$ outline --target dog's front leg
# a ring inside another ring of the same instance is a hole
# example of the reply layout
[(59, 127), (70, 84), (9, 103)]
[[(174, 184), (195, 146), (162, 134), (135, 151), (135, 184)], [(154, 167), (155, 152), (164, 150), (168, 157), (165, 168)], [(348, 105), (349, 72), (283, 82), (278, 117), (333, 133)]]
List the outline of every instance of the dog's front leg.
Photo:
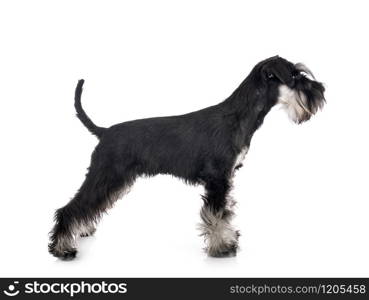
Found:
[(204, 204), (201, 210), (200, 215), (203, 222), (200, 228), (205, 239), (206, 246), (206, 250), (209, 256), (216, 257), (226, 257), (235, 255), (238, 247), (238, 241), (239, 233), (234, 229), (230, 223), (231, 219), (234, 214), (232, 210), (234, 203), (229, 196), (231, 185), (228, 179), (222, 178), (208, 178), (205, 183), (206, 194), (203, 196)]

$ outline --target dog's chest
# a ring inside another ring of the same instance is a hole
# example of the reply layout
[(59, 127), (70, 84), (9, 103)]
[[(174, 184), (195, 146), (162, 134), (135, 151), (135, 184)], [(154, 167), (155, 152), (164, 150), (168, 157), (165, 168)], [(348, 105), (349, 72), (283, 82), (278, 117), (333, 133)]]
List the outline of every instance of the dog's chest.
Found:
[(240, 167), (241, 166), (244, 159), (247, 153), (249, 148), (246, 145), (240, 152), (237, 156), (234, 164), (234, 168)]

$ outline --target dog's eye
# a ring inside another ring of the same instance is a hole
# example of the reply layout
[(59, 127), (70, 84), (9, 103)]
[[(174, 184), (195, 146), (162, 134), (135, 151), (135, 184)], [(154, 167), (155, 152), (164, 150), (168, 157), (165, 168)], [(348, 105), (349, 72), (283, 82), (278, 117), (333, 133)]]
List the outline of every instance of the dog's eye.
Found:
[(302, 72), (293, 72), (292, 74), (292, 78), (295, 79), (300, 79), (302, 75), (304, 76), (306, 76), (300, 73)]
[(272, 73), (268, 73), (267, 75), (268, 79), (270, 79), (274, 78), (274, 74)]

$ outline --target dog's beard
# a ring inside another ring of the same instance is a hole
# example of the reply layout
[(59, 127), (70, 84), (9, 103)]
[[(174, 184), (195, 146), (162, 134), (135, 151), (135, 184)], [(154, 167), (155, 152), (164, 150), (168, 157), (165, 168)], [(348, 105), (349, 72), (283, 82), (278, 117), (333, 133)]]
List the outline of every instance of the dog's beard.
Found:
[(278, 103), (282, 105), (286, 112), (289, 118), (296, 123), (300, 123), (309, 119), (313, 113), (308, 109), (306, 101), (306, 97), (303, 93), (290, 88), (285, 85), (281, 85), (279, 89), (279, 96)]
[[(279, 92), (278, 103), (282, 105), (291, 120), (298, 124), (299, 124), (308, 120), (320, 109), (323, 107), (325, 101), (323, 96), (324, 88), (320, 83), (308, 80), (304, 77), (303, 82), (298, 83), (295, 88), (291, 89), (286, 85), (281, 85), (279, 88)], [(309, 88), (308, 90), (307, 85)]]

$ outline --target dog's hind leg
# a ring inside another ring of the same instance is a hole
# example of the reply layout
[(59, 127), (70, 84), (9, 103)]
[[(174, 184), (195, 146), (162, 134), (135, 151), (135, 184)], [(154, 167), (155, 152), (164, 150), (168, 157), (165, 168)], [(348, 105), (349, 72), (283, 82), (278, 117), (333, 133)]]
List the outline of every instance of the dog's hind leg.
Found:
[(55, 216), (55, 225), (51, 233), (49, 248), (49, 252), (55, 256), (64, 259), (73, 259), (76, 255), (76, 238), (79, 236), (93, 233), (95, 229), (95, 225), (105, 211), (119, 198), (120, 194), (128, 189), (132, 185), (134, 178), (126, 176), (121, 176), (114, 172), (113, 168), (106, 168), (102, 169), (90, 168), (85, 180), (80, 189), (72, 200), (65, 206), (57, 210)]
[(232, 209), (235, 202), (229, 197), (229, 192), (231, 188), (231, 182), (227, 179), (211, 178), (206, 180), (205, 187), (206, 192), (203, 197), (204, 203), (200, 213), (202, 221), (200, 228), (205, 239), (206, 245), (206, 250), (209, 256), (216, 257), (226, 257), (235, 255), (238, 247), (238, 241), (239, 233), (234, 229), (230, 223), (233, 213)]

